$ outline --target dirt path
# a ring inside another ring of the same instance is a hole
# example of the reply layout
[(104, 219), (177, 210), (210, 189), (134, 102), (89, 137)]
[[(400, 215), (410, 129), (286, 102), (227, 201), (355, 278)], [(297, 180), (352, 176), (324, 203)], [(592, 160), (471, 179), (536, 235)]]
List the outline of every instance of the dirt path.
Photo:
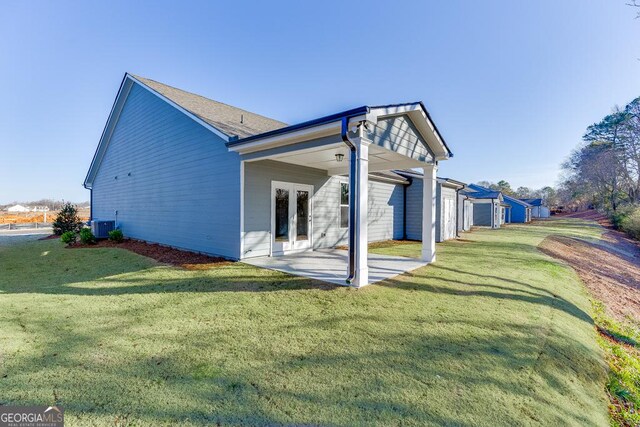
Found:
[(612, 229), (604, 217), (592, 211), (584, 213), (572, 214), (567, 216), (597, 221), (607, 229), (600, 242), (587, 242), (582, 240), (560, 236), (551, 236), (545, 239), (540, 245), (541, 251), (555, 258), (563, 260), (574, 268), (595, 298), (603, 302), (611, 315), (622, 322), (630, 317), (635, 322), (640, 322), (640, 244), (628, 238), (625, 234)]

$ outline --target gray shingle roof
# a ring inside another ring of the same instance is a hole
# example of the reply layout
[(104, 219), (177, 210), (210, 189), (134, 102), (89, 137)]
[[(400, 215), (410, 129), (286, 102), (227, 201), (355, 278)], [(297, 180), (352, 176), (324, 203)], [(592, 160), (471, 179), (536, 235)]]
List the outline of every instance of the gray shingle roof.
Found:
[(500, 192), (495, 191), (475, 190), (472, 189), (468, 190), (463, 190), (462, 193), (470, 197), (470, 198), (479, 199), (495, 199), (499, 198), (500, 194)]
[(376, 171), (368, 173), (370, 176), (375, 177), (392, 180), (403, 183), (408, 183), (409, 181), (403, 176), (396, 173), (392, 171)]
[(145, 85), (164, 96), (230, 137), (237, 136), (242, 138), (286, 127), (286, 123), (272, 119), (235, 107), (206, 98), (202, 96), (185, 91), (139, 76), (131, 75)]
[(492, 190), (488, 188), (480, 186), (476, 184), (469, 184), (465, 193), (470, 197), (478, 199), (496, 199), (500, 197), (501, 192), (499, 191)]
[(543, 204), (543, 200), (540, 198), (522, 198), (524, 199), (519, 199), (533, 206), (542, 206)]

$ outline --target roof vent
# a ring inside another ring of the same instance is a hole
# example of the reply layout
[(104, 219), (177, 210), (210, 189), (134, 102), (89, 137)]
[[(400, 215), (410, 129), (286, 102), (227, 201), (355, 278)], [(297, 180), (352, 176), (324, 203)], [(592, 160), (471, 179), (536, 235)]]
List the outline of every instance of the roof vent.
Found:
[(244, 122), (243, 118), (243, 114), (241, 114), (241, 118), (240, 123), (243, 124)]

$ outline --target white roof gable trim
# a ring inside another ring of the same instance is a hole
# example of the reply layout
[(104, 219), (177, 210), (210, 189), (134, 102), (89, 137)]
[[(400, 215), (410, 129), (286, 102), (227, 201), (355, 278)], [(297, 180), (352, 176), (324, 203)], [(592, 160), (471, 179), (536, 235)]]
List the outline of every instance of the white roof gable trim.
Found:
[(123, 108), (133, 85), (137, 84), (142, 88), (148, 91), (170, 105), (215, 134), (226, 142), (230, 141), (231, 137), (200, 118), (153, 89), (143, 83), (130, 74), (126, 73), (117, 94), (106, 124), (83, 185), (89, 189), (93, 186), (93, 181), (109, 144)]
[(385, 118), (394, 116), (405, 115), (409, 116), (421, 135), (427, 142), (430, 148), (433, 152), (437, 160), (444, 160), (449, 158), (449, 153), (444, 142), (441, 138), (434, 124), (427, 115), (425, 111), (420, 103), (409, 103), (411, 104), (398, 105), (383, 107), (376, 107), (371, 109), (371, 113), (379, 120)]
[[(229, 150), (244, 154), (281, 146), (289, 145), (317, 138), (341, 134), (342, 118), (339, 114), (331, 116), (330, 120), (317, 119), (321, 121), (306, 126), (294, 125), (287, 128), (278, 129), (272, 132), (266, 132), (263, 136), (258, 134), (249, 138), (246, 142), (241, 139), (227, 144)], [(371, 107), (368, 112), (354, 116), (350, 116), (348, 125), (350, 129), (361, 121), (366, 121), (375, 125), (380, 120), (391, 117), (404, 115), (409, 117), (411, 121), (427, 144), (428, 148), (433, 152), (436, 160), (447, 160), (450, 156), (446, 145), (440, 136), (438, 130), (428, 116), (420, 103), (407, 104), (379, 107)]]
[(510, 203), (515, 203), (525, 207), (530, 207), (533, 206), (528, 203), (521, 200), (517, 199), (513, 197), (508, 196), (504, 198)]

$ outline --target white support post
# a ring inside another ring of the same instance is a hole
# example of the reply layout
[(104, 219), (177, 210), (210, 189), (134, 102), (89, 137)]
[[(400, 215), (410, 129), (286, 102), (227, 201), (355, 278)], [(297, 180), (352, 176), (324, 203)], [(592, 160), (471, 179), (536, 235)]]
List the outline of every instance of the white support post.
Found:
[[(240, 203), (239, 210), (240, 208), (240, 248), (238, 256), (238, 260), (244, 258), (245, 238), (245, 233), (244, 220), (245, 222), (244, 208), (245, 200), (244, 202), (245, 192), (245, 162), (241, 159), (240, 164)], [(270, 241), (270, 247), (271, 245), (271, 239)]]
[(368, 275), (368, 153), (370, 141), (361, 136), (353, 140), (356, 147), (356, 159), (357, 163), (356, 174), (356, 183), (358, 191), (356, 193), (357, 200), (356, 215), (356, 230), (355, 265), (356, 273), (353, 285), (358, 288), (369, 284)]
[(436, 261), (436, 253), (435, 248), (436, 238), (436, 189), (437, 165), (434, 164), (423, 167), (423, 212), (422, 235), (422, 260), (431, 263)]

